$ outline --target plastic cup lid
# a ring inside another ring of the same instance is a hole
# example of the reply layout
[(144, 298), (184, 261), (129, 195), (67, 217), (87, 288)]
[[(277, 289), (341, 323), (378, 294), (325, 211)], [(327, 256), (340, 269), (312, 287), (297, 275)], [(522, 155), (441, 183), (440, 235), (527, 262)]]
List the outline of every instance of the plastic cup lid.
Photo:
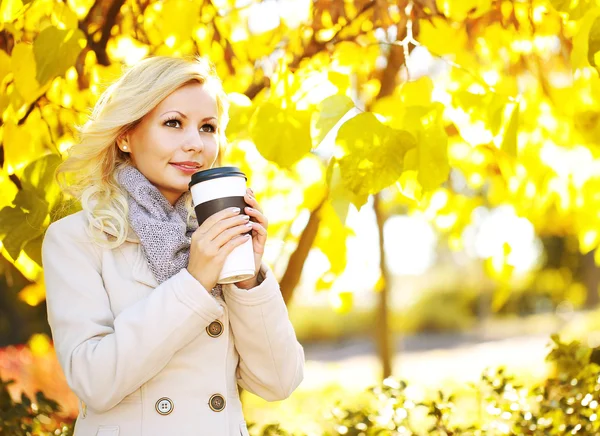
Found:
[(190, 188), (194, 185), (208, 180), (225, 177), (243, 177), (247, 180), (246, 176), (238, 167), (230, 166), (221, 167), (213, 168), (197, 172), (193, 174), (189, 186)]

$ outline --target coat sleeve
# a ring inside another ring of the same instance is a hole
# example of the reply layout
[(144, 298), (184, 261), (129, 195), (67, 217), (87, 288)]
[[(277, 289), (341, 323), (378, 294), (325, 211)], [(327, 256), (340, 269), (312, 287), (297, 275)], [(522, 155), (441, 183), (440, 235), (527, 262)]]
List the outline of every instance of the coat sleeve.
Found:
[(241, 289), (233, 284), (222, 286), (229, 312), (229, 319), (240, 360), (238, 368), (238, 385), (270, 402), (287, 398), (296, 389), (303, 379), (304, 365), (304, 352), (296, 337), (278, 284), (271, 270), (264, 263), (261, 268), (264, 278), (261, 284), (249, 290)]
[(194, 339), (209, 323), (223, 314), (223, 309), (211, 295), (184, 269), (154, 289), (150, 295), (128, 307), (115, 317), (112, 312), (101, 274), (101, 249), (86, 233), (84, 229), (61, 220), (49, 226), (43, 242), (42, 253), (46, 287), (48, 318), (57, 355), (69, 385), (76, 395), (95, 411), (102, 412), (109, 410), (159, 372), (177, 351)]

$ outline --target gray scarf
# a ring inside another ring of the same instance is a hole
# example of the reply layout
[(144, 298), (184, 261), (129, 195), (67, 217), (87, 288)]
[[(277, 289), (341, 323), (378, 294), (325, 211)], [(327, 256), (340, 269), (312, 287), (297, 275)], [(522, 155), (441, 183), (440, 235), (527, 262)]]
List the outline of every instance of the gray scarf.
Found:
[(139, 238), (143, 252), (148, 262), (151, 271), (159, 284), (188, 266), (190, 244), (192, 234), (198, 227), (197, 220), (193, 218), (187, 221), (188, 211), (186, 207), (186, 199), (191, 195), (188, 191), (180, 197), (173, 207), (157, 188), (135, 167), (129, 165), (118, 171), (117, 180), (128, 193), (129, 223)]

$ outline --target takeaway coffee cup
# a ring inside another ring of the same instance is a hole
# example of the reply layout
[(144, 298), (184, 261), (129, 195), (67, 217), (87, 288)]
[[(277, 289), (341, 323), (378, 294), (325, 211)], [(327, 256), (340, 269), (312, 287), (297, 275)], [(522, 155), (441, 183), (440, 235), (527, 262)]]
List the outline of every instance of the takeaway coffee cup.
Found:
[[(247, 205), (244, 200), (247, 176), (236, 167), (219, 167), (197, 172), (192, 175), (189, 185), (199, 226), (212, 215), (224, 209), (231, 207), (238, 207), (243, 211)], [(234, 283), (252, 278), (255, 274), (254, 256), (252, 238), (234, 249), (228, 256), (220, 273), (217, 283), (224, 284)]]

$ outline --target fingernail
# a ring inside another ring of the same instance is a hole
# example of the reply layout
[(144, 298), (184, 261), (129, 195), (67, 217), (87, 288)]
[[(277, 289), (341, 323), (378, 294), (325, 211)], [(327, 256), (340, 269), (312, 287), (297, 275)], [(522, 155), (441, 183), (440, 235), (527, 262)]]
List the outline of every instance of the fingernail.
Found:
[(238, 213), (242, 210), (240, 208), (236, 207), (235, 207), (231, 209), (231, 212), (234, 213)]

